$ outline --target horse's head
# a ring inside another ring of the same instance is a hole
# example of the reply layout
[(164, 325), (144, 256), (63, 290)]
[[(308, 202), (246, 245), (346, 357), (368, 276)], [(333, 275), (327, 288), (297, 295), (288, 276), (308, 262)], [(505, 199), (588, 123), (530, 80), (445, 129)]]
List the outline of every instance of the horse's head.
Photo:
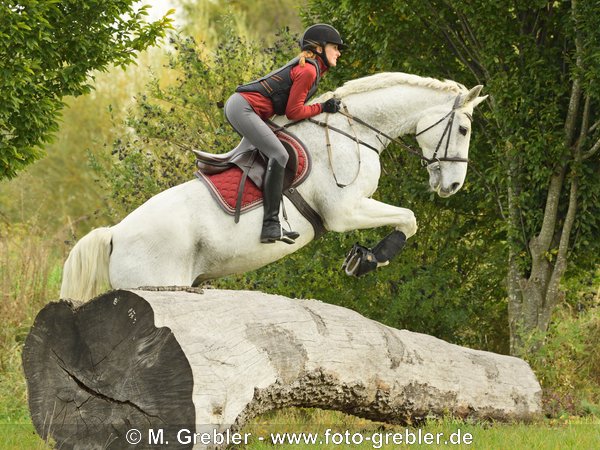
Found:
[(472, 111), (477, 105), (487, 98), (487, 96), (478, 97), (483, 86), (478, 85), (464, 95), (460, 95), (446, 105), (433, 107), (426, 110), (417, 124), (416, 137), (423, 154), (423, 160), (428, 170), (430, 187), (442, 197), (449, 197), (458, 191), (463, 185), (467, 173), (468, 154), (471, 132)]

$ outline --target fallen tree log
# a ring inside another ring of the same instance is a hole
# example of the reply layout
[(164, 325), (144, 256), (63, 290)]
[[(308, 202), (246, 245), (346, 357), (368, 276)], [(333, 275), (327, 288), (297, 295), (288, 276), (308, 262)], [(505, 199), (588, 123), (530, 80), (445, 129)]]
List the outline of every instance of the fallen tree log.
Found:
[(447, 414), (465, 418), (504, 420), (527, 420), (541, 413), (541, 389), (528, 364), (517, 358), (463, 348), (427, 335), (392, 329), (350, 310), (313, 300), (296, 300), (257, 292), (210, 290), (199, 293), (114, 290), (78, 307), (67, 301), (48, 304), (38, 315), (24, 345), (23, 358), (31, 416), (37, 431), (44, 439), (51, 437), (63, 448), (124, 448), (129, 429), (141, 430), (142, 444), (148, 440), (147, 429), (160, 430), (173, 448), (191, 448), (191, 443), (176, 440), (178, 430), (238, 430), (252, 417), (272, 409), (293, 406), (333, 409), (370, 419), (391, 423), (404, 423)]

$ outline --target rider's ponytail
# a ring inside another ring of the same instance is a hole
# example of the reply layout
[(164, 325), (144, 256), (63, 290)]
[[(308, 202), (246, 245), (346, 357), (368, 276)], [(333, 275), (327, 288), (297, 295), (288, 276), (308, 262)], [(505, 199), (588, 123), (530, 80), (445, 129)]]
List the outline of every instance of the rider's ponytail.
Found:
[(312, 50), (302, 50), (298, 56), (299, 60), (299, 65), (303, 67), (305, 64), (306, 58), (313, 59), (317, 56), (316, 55)]

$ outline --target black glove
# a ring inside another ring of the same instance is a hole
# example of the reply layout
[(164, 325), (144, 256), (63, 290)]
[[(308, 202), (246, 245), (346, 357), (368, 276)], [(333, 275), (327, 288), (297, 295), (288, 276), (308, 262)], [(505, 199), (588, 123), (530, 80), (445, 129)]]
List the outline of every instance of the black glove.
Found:
[(331, 113), (336, 113), (340, 111), (341, 103), (340, 99), (331, 98), (325, 102), (321, 104), (322, 106), (322, 112)]

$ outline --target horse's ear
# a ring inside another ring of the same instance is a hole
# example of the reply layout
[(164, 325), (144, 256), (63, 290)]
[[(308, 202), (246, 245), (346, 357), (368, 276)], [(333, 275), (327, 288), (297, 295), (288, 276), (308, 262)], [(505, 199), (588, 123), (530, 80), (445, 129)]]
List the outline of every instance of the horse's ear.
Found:
[(472, 107), (474, 108), (480, 104), (481, 103), (488, 98), (488, 95), (483, 96), (477, 97), (474, 101), (473, 99)]
[(483, 85), (478, 85), (474, 87), (473, 87), (464, 98), (462, 101), (462, 105), (461, 106), (465, 105), (475, 100), (476, 99), (483, 88)]

